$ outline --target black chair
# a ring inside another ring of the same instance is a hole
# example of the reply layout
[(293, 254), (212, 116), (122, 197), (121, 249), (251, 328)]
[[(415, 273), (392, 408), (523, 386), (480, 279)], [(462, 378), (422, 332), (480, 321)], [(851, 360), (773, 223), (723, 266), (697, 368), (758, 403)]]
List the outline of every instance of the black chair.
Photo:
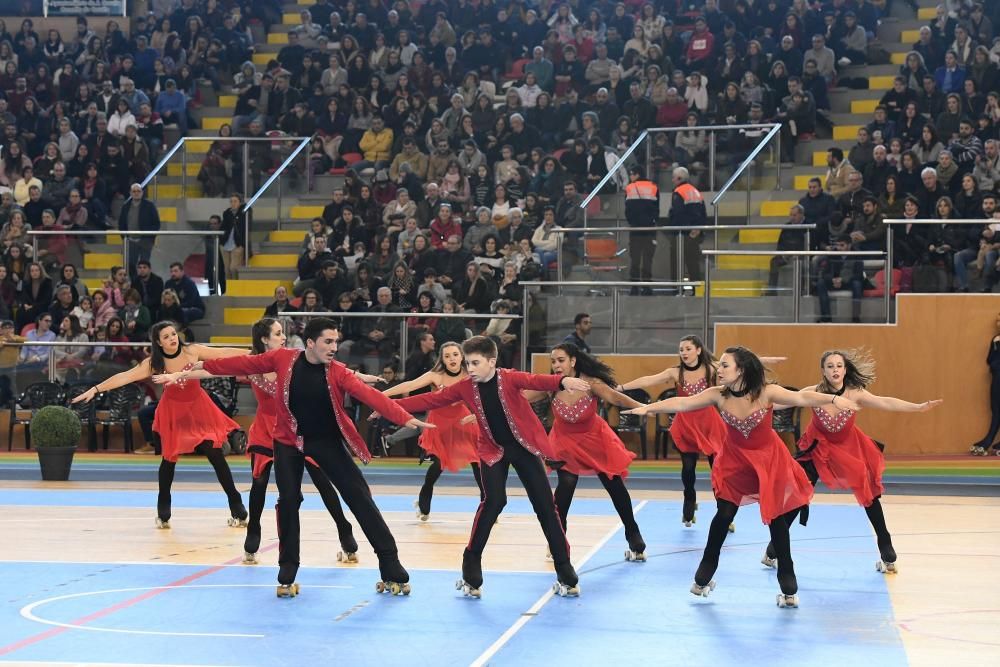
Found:
[(8, 436), (8, 451), (12, 450), (14, 427), (22, 424), (24, 431), (26, 449), (30, 449), (30, 423), (33, 417), (41, 408), (52, 405), (64, 406), (66, 393), (63, 387), (55, 382), (44, 381), (31, 384), (19, 395), (12, 400), (10, 406), (10, 416)]
[(215, 377), (200, 380), (201, 386), (210, 396), (214, 396), (217, 404), (224, 413), (231, 417), (237, 414), (237, 404), (240, 387), (240, 384), (235, 377)]
[(109, 447), (110, 427), (115, 426), (123, 427), (124, 449), (125, 453), (133, 451), (132, 419), (137, 413), (145, 397), (143, 390), (139, 385), (133, 383), (109, 391), (102, 395), (103, 399), (102, 405), (95, 409), (94, 418), (94, 425), (102, 425), (103, 447), (106, 451)]
[[(627, 433), (637, 433), (640, 441), (641, 455), (642, 459), (648, 459), (646, 431), (647, 417), (625, 414), (619, 409), (617, 423), (611, 426), (616, 434)], [(650, 403), (651, 399), (648, 393), (642, 389), (634, 389), (622, 392), (637, 401), (644, 404)]]
[(88, 437), (88, 450), (92, 452), (97, 451), (97, 443), (95, 422), (95, 411), (96, 401), (92, 400), (85, 403), (72, 403), (72, 399), (86, 392), (92, 385), (88, 383), (83, 384), (77, 383), (67, 387), (66, 392), (67, 407), (75, 413), (80, 420), (81, 424), (87, 427)]
[[(802, 408), (793, 406), (781, 409), (774, 409), (772, 415), (772, 427), (778, 433), (792, 433), (796, 444), (801, 436), (801, 420)], [(796, 392), (800, 389), (786, 385), (784, 388), (790, 391)]]
[(546, 432), (550, 431), (552, 426), (551, 409), (551, 395), (547, 395), (546, 397), (540, 400), (530, 403), (532, 410), (542, 424)]
[[(665, 459), (669, 458), (670, 435), (669, 430), (672, 424), (674, 417), (674, 413), (663, 413), (655, 415), (655, 427), (654, 458), (659, 459), (661, 450)], [(676, 389), (672, 388), (664, 391), (658, 396), (657, 401), (665, 400), (676, 397)]]

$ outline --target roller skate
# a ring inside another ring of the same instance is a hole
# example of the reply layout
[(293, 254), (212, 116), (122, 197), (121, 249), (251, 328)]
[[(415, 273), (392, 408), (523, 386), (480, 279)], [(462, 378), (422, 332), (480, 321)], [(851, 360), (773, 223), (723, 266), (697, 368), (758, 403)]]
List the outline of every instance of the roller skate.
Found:
[(247, 535), (244, 544), (244, 553), (242, 561), (243, 564), (252, 565), (258, 564), (257, 552), (259, 548), (261, 538), (259, 530), (259, 526), (248, 528)]
[[(276, 588), (276, 594), (278, 598), (289, 598), (296, 597), (300, 592), (300, 588), (299, 584), (293, 581), (297, 573), (298, 563), (294, 564), (284, 564), (279, 566), (278, 585)], [(284, 581), (289, 583), (280, 583)]]
[(797, 608), (799, 605), (799, 598), (797, 594), (797, 581), (793, 570), (790, 565), (788, 570), (783, 572), (779, 571), (778, 576), (778, 580), (781, 592), (776, 597), (776, 603), (779, 608)]
[(300, 591), (300, 587), (298, 583), (293, 583), (289, 584), (279, 584), (276, 589), (276, 594), (278, 598), (289, 598), (296, 597)]
[(169, 522), (171, 517), (171, 504), (169, 496), (164, 500), (158, 499), (157, 506), (157, 516), (155, 520), (155, 525), (157, 529), (170, 529), (171, 527)]
[(564, 563), (556, 564), (555, 568), (557, 573), (557, 581), (553, 586), (553, 592), (562, 597), (578, 597), (580, 593), (579, 579), (571, 561), (565, 561)]
[(895, 574), (899, 572), (896, 563), (897, 555), (890, 541), (887, 538), (885, 541), (880, 540), (879, 548), (881, 558), (875, 564), (876, 570), (881, 573), (888, 574)]
[(693, 500), (685, 499), (684, 502), (682, 512), (682, 522), (685, 527), (691, 527), (696, 521), (695, 513), (699, 505)]
[(375, 589), (377, 593), (382, 593), (387, 592), (395, 596), (404, 595), (409, 595), (411, 591), (408, 574), (399, 561), (397, 556), (395, 554), (384, 559), (380, 558), (379, 566), (381, 579), (376, 582)]
[(735, 523), (730, 523), (728, 527), (729, 534), (730, 533), (735, 533), (736, 527), (735, 528)]
[(690, 592), (695, 596), (707, 598), (712, 591), (716, 588), (716, 582), (714, 579), (709, 581), (704, 585), (699, 585), (696, 580), (692, 585)]
[(986, 447), (983, 447), (981, 443), (976, 443), (971, 446), (969, 451), (971, 455), (976, 456), (984, 456), (988, 455), (989, 451)]
[(422, 522), (426, 522), (429, 517), (429, 509), (425, 513), (420, 507), (419, 500), (413, 500), (413, 506), (416, 511), (416, 518)]
[(231, 515), (227, 520), (227, 525), (231, 527), (246, 527), (248, 522), (248, 512), (243, 504), (241, 500), (240, 500), (235, 503), (230, 503), (230, 509)]
[(777, 568), (777, 560), (772, 544), (768, 543), (764, 554), (761, 559), (761, 564), (768, 568)]
[(545, 559), (548, 562), (553, 562), (554, 559), (553, 559), (550, 548), (546, 546), (546, 550)]
[(342, 550), (337, 553), (336, 558), (338, 563), (355, 564), (359, 562), (357, 554), (358, 548), (358, 544), (351, 531), (346, 531), (340, 538)]
[(482, 595), (482, 590), (483, 578), (481, 564), (481, 556), (475, 554), (466, 549), (463, 555), (462, 574), (462, 578), (456, 581), (455, 585), (456, 589), (462, 591), (463, 595), (479, 599)]
[(625, 560), (631, 562), (645, 562), (646, 558), (645, 551), (646, 545), (640, 534), (637, 532), (631, 535), (626, 535), (626, 537), (629, 547), (625, 552)]

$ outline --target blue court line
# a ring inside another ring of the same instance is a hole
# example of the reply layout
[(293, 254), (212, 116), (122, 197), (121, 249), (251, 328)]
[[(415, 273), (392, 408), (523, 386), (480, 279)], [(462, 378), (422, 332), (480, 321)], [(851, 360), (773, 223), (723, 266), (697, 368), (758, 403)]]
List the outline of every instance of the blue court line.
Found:
[[(625, 542), (622, 530), (589, 561), (581, 573), (582, 596), (575, 600), (552, 599), (491, 661), (492, 665), (556, 664), (585, 665), (612, 649), (617, 664), (740, 665), (770, 667), (786, 658), (798, 665), (876, 664), (885, 667), (908, 664), (894, 619), (884, 575), (875, 572), (876, 548), (864, 511), (857, 507), (820, 505), (812, 507), (809, 526), (792, 528), (792, 547), (800, 589), (801, 608), (780, 610), (774, 605), (778, 588), (774, 571), (763, 568), (758, 562), (770, 535), (761, 523), (757, 506), (746, 507), (736, 516), (737, 532), (728, 536), (716, 577), (718, 588), (705, 600), (688, 593), (705, 543), (712, 510), (698, 512), (700, 521), (690, 529), (679, 526), (680, 510), (676, 504), (650, 503), (637, 518), (647, 544), (647, 563), (623, 562)], [(565, 628), (573, 627), (572, 639), (565, 636)]]
[[(0, 506), (9, 506), (151, 508), (156, 506), (157, 491), (121, 491), (101, 489), (58, 490), (40, 489), (0, 489)], [(172, 509), (224, 509), (228, 507), (225, 496), (220, 489), (216, 491), (172, 491)], [(479, 503), (478, 496), (439, 494), (432, 500), (432, 518), (434, 512), (475, 513)], [(415, 495), (381, 494), (374, 497), (381, 512), (412, 512)], [(608, 498), (580, 498), (573, 501), (573, 510), (581, 514), (607, 516), (616, 513)], [(503, 513), (511, 515), (535, 515), (527, 497), (510, 496)], [(318, 493), (310, 492), (310, 484), (303, 482), (304, 500), (301, 509), (326, 511)], [(268, 493), (267, 507), (272, 507), (278, 493)], [(246, 490), (241, 488), (246, 503)]]

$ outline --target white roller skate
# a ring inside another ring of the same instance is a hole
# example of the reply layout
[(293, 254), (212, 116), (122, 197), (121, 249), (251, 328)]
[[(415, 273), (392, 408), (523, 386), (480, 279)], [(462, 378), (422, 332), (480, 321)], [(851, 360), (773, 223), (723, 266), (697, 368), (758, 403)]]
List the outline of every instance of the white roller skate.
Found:
[(457, 579), (455, 586), (456, 590), (461, 590), (464, 596), (481, 599), (482, 595), (481, 587), (474, 587), (462, 579)]
[(158, 517), (155, 520), (155, 527), (158, 529), (162, 529), (166, 530), (171, 528), (169, 521), (169, 519), (165, 520)]
[(898, 570), (897, 566), (895, 562), (887, 562), (881, 559), (875, 562), (875, 567), (878, 572), (886, 574), (897, 574)]
[(256, 553), (252, 552), (245, 551), (243, 556), (242, 563), (248, 565), (255, 565), (259, 563), (259, 561)]
[(690, 590), (691, 593), (696, 596), (707, 598), (712, 591), (716, 588), (716, 580), (710, 580), (706, 585), (702, 586), (694, 582)]
[(970, 447), (970, 454), (974, 456), (986, 456), (988, 453), (986, 448), (980, 445), (974, 445)]
[(797, 608), (799, 605), (799, 598), (797, 594), (787, 594), (779, 593), (776, 597), (776, 603), (779, 608)]
[(736, 530), (735, 523), (730, 523), (728, 529), (729, 533), (735, 533)]
[(626, 561), (631, 562), (646, 562), (646, 557), (645, 553), (646, 545), (639, 532), (631, 535), (626, 535), (628, 544), (628, 548), (625, 552), (624, 556)]
[(761, 559), (761, 564), (768, 568), (773, 569), (777, 567), (777, 557), (773, 558), (768, 555), (766, 550)]
[(647, 558), (644, 552), (638, 552), (631, 550), (626, 550), (624, 556), (626, 561), (631, 562), (645, 562)]
[(383, 593), (387, 592), (395, 596), (404, 595), (408, 596), (411, 591), (411, 587), (409, 583), (403, 583), (380, 580), (376, 582), (375, 589), (377, 593)]
[(416, 518), (423, 522), (427, 521), (429, 517), (429, 514), (422, 513), (420, 509), (418, 500), (413, 500), (413, 506), (416, 511)]
[(548, 562), (553, 562), (553, 559), (550, 548), (546, 548), (545, 560)]
[(227, 525), (230, 527), (245, 528), (248, 523), (247, 519), (241, 519), (238, 517), (230, 516), (227, 520)]
[(574, 586), (570, 586), (561, 582), (557, 582), (553, 584), (553, 592), (561, 597), (580, 597), (581, 589), (579, 583)]
[(337, 562), (348, 564), (355, 564), (359, 562), (359, 560), (356, 552), (352, 552), (338, 551), (336, 558)]
[(290, 584), (279, 584), (276, 589), (276, 594), (278, 598), (289, 598), (296, 597), (300, 591), (300, 587), (298, 583), (294, 583)]

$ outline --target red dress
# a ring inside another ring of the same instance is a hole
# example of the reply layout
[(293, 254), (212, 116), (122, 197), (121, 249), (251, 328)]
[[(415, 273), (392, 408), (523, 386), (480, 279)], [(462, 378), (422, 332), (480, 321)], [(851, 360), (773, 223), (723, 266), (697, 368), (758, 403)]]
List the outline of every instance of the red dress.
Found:
[(581, 397), (570, 406), (557, 399), (552, 400), (553, 425), (548, 437), (557, 460), (565, 462), (564, 470), (576, 475), (593, 475), (602, 473), (610, 477), (627, 477), (629, 465), (637, 455), (627, 449), (605, 420), (599, 417), (596, 412), (597, 400), (592, 394)]
[(260, 477), (266, 467), (273, 459), (274, 432), (277, 418), (277, 407), (274, 399), (277, 389), (276, 382), (267, 380), (261, 375), (253, 375), (248, 378), (251, 383), (252, 390), (257, 401), (257, 408), (254, 421), (249, 430), (248, 437), (249, 445), (247, 454), (251, 457), (253, 466), (252, 473), (255, 479)]
[[(436, 456), (445, 470), (456, 472), (472, 462), (479, 462), (477, 447), (479, 436), (479, 428), (475, 421), (465, 424), (460, 423), (463, 418), (472, 414), (463, 402), (457, 402), (450, 405), (429, 410), (426, 419), (428, 423), (435, 424), (437, 428), (423, 430), (419, 439), (419, 445), (429, 454)], [(439, 391), (445, 388), (440, 386)]]
[(239, 424), (220, 411), (202, 388), (198, 380), (187, 379), (165, 387), (155, 412), (153, 430), (160, 437), (163, 459), (175, 463), (180, 455), (191, 453), (202, 443), (208, 441), (216, 448), (221, 448), (231, 432), (240, 428)]
[[(727, 437), (725, 425), (715, 407), (710, 406), (692, 412), (678, 413), (674, 416), (670, 429), (670, 434), (677, 449), (684, 453), (703, 453), (708, 456), (715, 455)], [(695, 396), (709, 388), (708, 382), (703, 378), (692, 384), (685, 383), (681, 376), (677, 383), (677, 395), (681, 397)]]
[(861, 431), (855, 424), (856, 414), (851, 410), (843, 410), (834, 415), (819, 407), (813, 407), (814, 416), (799, 442), (799, 448), (805, 451), (798, 458), (813, 461), (821, 480), (831, 489), (850, 489), (862, 507), (867, 507), (884, 493), (882, 477), (885, 467), (884, 457), (875, 442)]
[(805, 473), (790, 455), (784, 443), (771, 426), (772, 408), (761, 408), (744, 419), (739, 419), (722, 410), (720, 414), (727, 427), (727, 437), (715, 460), (711, 475), (716, 498), (742, 505), (758, 502), (763, 523), (768, 524), (774, 519), (810, 503), (814, 490)]

